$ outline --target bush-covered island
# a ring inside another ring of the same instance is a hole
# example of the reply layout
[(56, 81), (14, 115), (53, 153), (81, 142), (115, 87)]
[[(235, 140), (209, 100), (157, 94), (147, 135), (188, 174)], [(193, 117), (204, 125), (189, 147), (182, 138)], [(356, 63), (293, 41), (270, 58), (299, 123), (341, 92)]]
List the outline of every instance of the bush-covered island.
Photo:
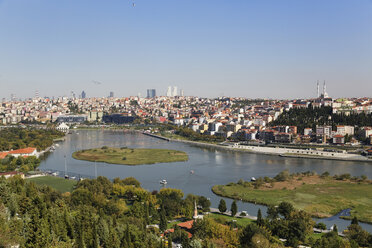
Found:
[(345, 209), (351, 208), (351, 216), (346, 218), (356, 217), (360, 220), (365, 222), (372, 223), (372, 181), (363, 176), (359, 178), (353, 178), (348, 174), (331, 176), (326, 172), (321, 175), (317, 175), (311, 172), (303, 173), (291, 174), (287, 171), (283, 171), (273, 178), (266, 177), (262, 178), (258, 178), (255, 182), (251, 182), (240, 180), (236, 183), (230, 183), (226, 185), (217, 185), (213, 186), (212, 191), (217, 195), (270, 206), (275, 206), (284, 201), (291, 203), (297, 209), (303, 210), (315, 217), (329, 217)]
[(121, 147), (123, 148), (113, 148), (104, 146), (101, 148), (97, 148), (86, 150), (77, 151), (72, 154), (73, 158), (80, 160), (103, 162), (114, 164), (133, 165), (161, 163), (171, 162), (188, 161), (188, 154), (182, 151), (163, 149), (155, 149), (133, 148)]

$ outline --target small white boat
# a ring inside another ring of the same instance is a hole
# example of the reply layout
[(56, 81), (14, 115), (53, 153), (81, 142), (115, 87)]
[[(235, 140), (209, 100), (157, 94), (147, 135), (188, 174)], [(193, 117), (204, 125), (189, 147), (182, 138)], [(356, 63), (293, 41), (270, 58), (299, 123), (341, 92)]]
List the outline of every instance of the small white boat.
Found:
[(256, 178), (255, 177), (251, 177), (251, 181), (254, 182), (256, 181)]
[(69, 176), (67, 175), (64, 176), (65, 179), (69, 179)]
[(76, 177), (72, 177), (69, 179), (76, 180)]
[(164, 184), (163, 185), (167, 184), (167, 181), (164, 179), (160, 181), (160, 184)]
[(56, 172), (52, 173), (53, 176), (57, 176), (58, 174), (58, 172)]

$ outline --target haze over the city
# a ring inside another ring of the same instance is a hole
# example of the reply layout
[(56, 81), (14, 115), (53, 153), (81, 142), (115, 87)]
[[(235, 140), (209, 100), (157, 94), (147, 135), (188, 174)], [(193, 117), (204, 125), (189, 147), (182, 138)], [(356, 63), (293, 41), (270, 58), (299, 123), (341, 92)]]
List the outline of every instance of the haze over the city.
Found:
[(77, 0), (60, 1), (38, 0), (0, 0), (0, 98), (10, 98), (11, 93), (21, 98), (34, 97), (36, 89), (40, 96), (70, 96), (72, 91), (79, 95), (83, 89), (88, 96), (108, 96), (111, 90), (116, 96), (145, 95), (146, 89), (155, 88), (158, 95), (165, 95), (168, 85), (175, 85), (184, 90), (185, 95), (196, 95), (210, 97), (223, 96), (239, 96), (253, 98), (307, 98), (316, 96), (316, 80), (326, 80), (328, 93), (333, 97), (352, 97), (371, 96), (372, 88), (372, 0), (325, 0), (302, 1), (278, 0), (199, 1), (193, 0), (182, 1), (166, 0)]

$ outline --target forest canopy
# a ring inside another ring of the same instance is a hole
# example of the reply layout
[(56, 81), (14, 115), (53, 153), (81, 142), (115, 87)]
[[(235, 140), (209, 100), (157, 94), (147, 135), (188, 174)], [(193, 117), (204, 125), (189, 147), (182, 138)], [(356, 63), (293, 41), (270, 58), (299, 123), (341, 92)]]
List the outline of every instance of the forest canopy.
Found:
[(53, 144), (53, 140), (64, 136), (64, 133), (61, 132), (54, 129), (46, 129), (24, 128), (2, 128), (0, 131), (0, 151), (6, 151), (19, 149), (29, 147), (35, 147), (39, 151), (45, 150), (45, 149)]

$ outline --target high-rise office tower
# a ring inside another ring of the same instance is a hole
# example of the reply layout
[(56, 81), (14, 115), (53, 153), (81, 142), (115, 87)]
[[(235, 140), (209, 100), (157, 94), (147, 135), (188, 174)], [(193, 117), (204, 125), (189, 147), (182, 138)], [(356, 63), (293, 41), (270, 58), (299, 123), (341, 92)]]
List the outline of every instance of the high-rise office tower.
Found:
[(166, 94), (167, 97), (171, 97), (172, 95), (172, 86), (168, 86)]
[(112, 90), (109, 95), (110, 98), (113, 98), (114, 96), (114, 92)]
[(174, 86), (173, 89), (172, 95), (173, 97), (178, 96), (178, 90), (177, 86)]
[(82, 91), (81, 96), (82, 99), (85, 99), (86, 98), (86, 94), (85, 91)]
[(320, 92), (319, 79), (317, 82), (317, 98), (321, 97), (320, 96)]
[(147, 89), (147, 98), (152, 98), (156, 97), (156, 90), (154, 89)]

